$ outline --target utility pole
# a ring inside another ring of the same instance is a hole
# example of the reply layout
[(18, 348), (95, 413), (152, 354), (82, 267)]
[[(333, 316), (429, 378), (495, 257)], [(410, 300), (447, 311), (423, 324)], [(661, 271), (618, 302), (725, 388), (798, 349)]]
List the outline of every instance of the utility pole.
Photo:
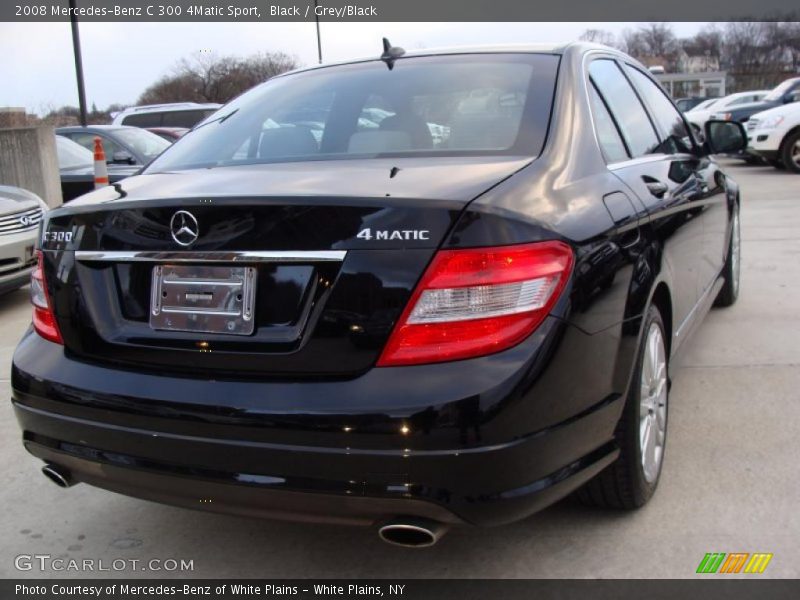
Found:
[(69, 0), (69, 5), (71, 10), (70, 17), (72, 33), (74, 57), (76, 73), (79, 101), (80, 119), (81, 125), (85, 127), (87, 124), (87, 117), (86, 102), (82, 61), (79, 33), (76, 12), (76, 0)]
[(318, 8), (318, 0), (314, 0), (316, 28), (317, 38), (318, 52), (319, 62), (321, 65), (323, 61), (322, 58), (322, 50), (321, 43), (320, 26), (319, 17), (316, 9)]

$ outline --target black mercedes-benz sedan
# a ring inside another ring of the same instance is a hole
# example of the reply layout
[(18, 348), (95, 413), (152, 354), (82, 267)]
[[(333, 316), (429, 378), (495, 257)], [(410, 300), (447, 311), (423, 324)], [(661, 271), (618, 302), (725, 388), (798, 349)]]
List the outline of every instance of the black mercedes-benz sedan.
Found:
[(13, 403), (28, 451), (45, 462), (44, 473), (63, 488), (81, 482), (130, 495), (186, 507), (251, 515), (376, 525), (387, 542), (419, 546), (432, 544), (450, 524), (494, 525), (521, 519), (575, 491), (588, 503), (630, 510), (645, 504), (656, 489), (664, 460), (671, 362), (711, 306), (734, 303), (739, 285), (739, 189), (710, 155), (740, 150), (747, 138), (739, 123), (711, 121), (700, 146), (683, 117), (646, 69), (627, 56), (602, 46), (573, 44), (559, 47), (506, 47), (409, 53), (390, 47), (376, 59), (312, 68), (273, 78), (223, 107), (170, 147), (140, 174), (83, 197), (45, 216), (32, 284), (33, 322), (13, 357)]

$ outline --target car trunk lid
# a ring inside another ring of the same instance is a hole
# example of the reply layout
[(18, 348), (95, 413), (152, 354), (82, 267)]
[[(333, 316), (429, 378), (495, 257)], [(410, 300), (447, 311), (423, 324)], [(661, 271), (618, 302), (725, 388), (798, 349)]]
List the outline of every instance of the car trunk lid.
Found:
[[(373, 366), (393, 326), (432, 255), (469, 201), (524, 166), (530, 159), (445, 159), (335, 161), (211, 169), (138, 176), (92, 194), (51, 213), (44, 228), (45, 269), (57, 319), (67, 350), (88, 360), (203, 376), (240, 377), (353, 376)], [(227, 291), (252, 272), (252, 323), (242, 324), (247, 295)], [(153, 312), (162, 306), (183, 314), (167, 317)], [(203, 316), (197, 307), (230, 315)]]

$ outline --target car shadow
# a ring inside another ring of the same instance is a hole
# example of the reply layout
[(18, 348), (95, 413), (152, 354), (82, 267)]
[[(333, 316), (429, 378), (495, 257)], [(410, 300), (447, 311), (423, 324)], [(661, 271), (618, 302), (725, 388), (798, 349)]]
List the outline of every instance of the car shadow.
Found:
[(9, 310), (21, 307), (21, 305), (29, 303), (30, 293), (28, 284), (19, 289), (0, 295), (0, 315)]
[[(382, 578), (568, 577), (574, 557), (588, 553), (599, 543), (604, 546), (612, 532), (627, 528), (625, 522), (641, 518), (642, 512), (630, 513), (584, 507), (571, 497), (518, 523), (486, 528), (464, 526), (451, 529), (433, 548), (417, 549), (396, 547), (380, 541), (375, 527), (355, 527), (250, 519), (149, 505), (153, 509), (139, 512), (139, 535), (157, 532), (159, 543), (148, 544), (151, 551), (195, 560), (194, 577), (258, 577)], [(213, 553), (203, 541), (213, 540)]]

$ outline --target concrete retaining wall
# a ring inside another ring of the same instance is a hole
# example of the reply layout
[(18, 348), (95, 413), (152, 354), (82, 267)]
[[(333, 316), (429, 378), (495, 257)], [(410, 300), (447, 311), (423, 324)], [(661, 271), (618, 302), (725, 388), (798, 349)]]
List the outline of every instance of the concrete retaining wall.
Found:
[(51, 208), (62, 204), (62, 198), (54, 131), (51, 126), (0, 129), (0, 184), (17, 186), (32, 191), (41, 197)]

